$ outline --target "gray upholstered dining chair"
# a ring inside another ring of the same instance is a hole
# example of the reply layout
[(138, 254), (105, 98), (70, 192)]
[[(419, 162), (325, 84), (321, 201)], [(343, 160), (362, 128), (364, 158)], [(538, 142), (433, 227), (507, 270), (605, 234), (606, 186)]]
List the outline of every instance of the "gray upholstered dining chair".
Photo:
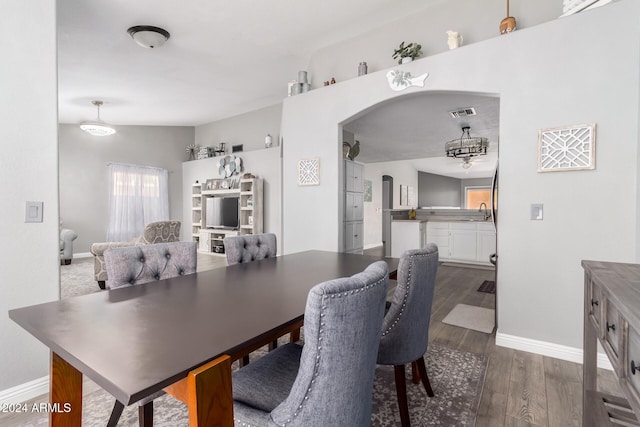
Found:
[(379, 260), (352, 277), (332, 280), (314, 286), (309, 292), (304, 316), (305, 334), (304, 346), (294, 343), (284, 345), (247, 366), (233, 373), (234, 422), (238, 426), (301, 426), (308, 427), (343, 426), (358, 427), (371, 426), (372, 388), (388, 283), (388, 270), (385, 262)]
[(437, 244), (429, 243), (422, 249), (405, 251), (401, 256), (397, 271), (397, 285), (387, 312), (384, 318), (380, 344), (378, 352), (377, 363), (383, 365), (393, 365), (395, 370), (395, 381), (402, 426), (406, 427), (410, 425), (406, 391), (405, 364), (412, 363), (417, 370), (429, 398), (434, 396), (427, 374), (423, 356), (427, 350), (430, 318), (439, 256)]
[(226, 257), (227, 265), (231, 265), (259, 260), (266, 258), (277, 256), (277, 244), (276, 235), (272, 233), (264, 233), (262, 234), (255, 234), (232, 236), (226, 237), (223, 241)]
[[(261, 234), (255, 234), (232, 236), (226, 237), (223, 241), (227, 263), (227, 266), (254, 261), (277, 256), (277, 242), (276, 235), (272, 233), (263, 233)], [(298, 340), (300, 336), (300, 330), (298, 329), (292, 332), (290, 341), (294, 342)], [(240, 365), (243, 366), (249, 363), (249, 356), (245, 355), (240, 361)], [(270, 351), (277, 347), (277, 338), (268, 345)]]
[[(110, 289), (136, 285), (170, 278), (195, 273), (197, 266), (196, 242), (171, 242), (107, 249), (104, 253), (104, 262), (108, 277), (106, 285)], [(140, 427), (153, 425), (153, 400), (163, 395), (165, 391), (160, 391), (139, 401), (139, 423)], [(107, 427), (116, 426), (125, 406), (116, 399)]]
[(104, 258), (108, 278), (106, 284), (107, 288), (111, 289), (145, 283), (183, 275), (195, 273), (197, 266), (196, 242), (171, 242), (169, 243), (159, 243), (140, 246), (114, 248), (104, 251)]

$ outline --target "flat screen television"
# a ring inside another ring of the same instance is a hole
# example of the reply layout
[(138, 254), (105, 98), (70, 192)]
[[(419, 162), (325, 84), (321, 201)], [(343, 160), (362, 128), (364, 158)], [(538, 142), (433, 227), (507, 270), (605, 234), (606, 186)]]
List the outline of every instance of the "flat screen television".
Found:
[(239, 196), (229, 196), (227, 197), (210, 197), (206, 198), (206, 209), (205, 224), (206, 228), (229, 229), (237, 229), (239, 225)]

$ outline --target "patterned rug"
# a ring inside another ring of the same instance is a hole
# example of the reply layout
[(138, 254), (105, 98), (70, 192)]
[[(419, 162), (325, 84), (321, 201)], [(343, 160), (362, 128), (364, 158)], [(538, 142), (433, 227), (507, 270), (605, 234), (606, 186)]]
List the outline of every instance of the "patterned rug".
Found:
[[(411, 379), (411, 366), (407, 365), (406, 375), (407, 381), (407, 395), (412, 426), (474, 426), (484, 381), (487, 361), (484, 355), (460, 351), (433, 343), (429, 347), (425, 359), (430, 382), (435, 394), (432, 399), (427, 396), (422, 384), (412, 384)], [(394, 371), (392, 366), (377, 366), (374, 385), (372, 427), (390, 427), (401, 426), (394, 381)], [(76, 296), (101, 291), (93, 279), (93, 258), (73, 259), (72, 265), (61, 266), (61, 289), (62, 297)], [(112, 410), (114, 399), (106, 392), (96, 387), (86, 387), (83, 406), (83, 427), (101, 427), (105, 425)], [(186, 406), (170, 396), (162, 396), (154, 401), (154, 426), (159, 427), (171, 427), (188, 426), (188, 412)], [(117, 426), (138, 426), (138, 408), (136, 404), (125, 408)], [(20, 422), (19, 426), (43, 426), (48, 424), (46, 416), (42, 414), (32, 414)], [(266, 354), (266, 347), (251, 354), (252, 359)], [(232, 368), (237, 369), (237, 361)], [(282, 338), (282, 343), (286, 342), (286, 338)]]
[[(431, 426), (474, 426), (484, 381), (487, 361), (484, 355), (460, 351), (436, 344), (430, 344), (425, 359), (430, 382), (435, 394), (433, 398), (428, 398), (422, 384), (412, 384), (410, 365), (407, 365), (407, 393), (412, 427)], [(396, 396), (393, 367), (378, 366), (374, 383), (372, 427), (390, 427), (401, 426)], [(107, 422), (115, 400), (105, 391), (99, 389), (84, 395), (82, 427), (103, 427)], [(186, 406), (172, 397), (166, 395), (154, 400), (154, 427), (173, 427), (188, 426), (188, 411)], [(138, 408), (136, 404), (125, 408), (117, 426), (138, 427)], [(19, 426), (47, 426), (46, 414), (32, 414), (28, 418), (21, 421)], [(252, 359), (266, 353), (266, 349), (261, 349), (251, 355)], [(237, 369), (237, 361), (232, 368)]]

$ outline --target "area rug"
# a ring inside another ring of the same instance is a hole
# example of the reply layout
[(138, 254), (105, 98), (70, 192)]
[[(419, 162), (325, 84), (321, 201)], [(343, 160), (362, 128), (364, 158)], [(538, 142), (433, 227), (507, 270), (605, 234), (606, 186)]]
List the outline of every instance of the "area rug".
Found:
[(494, 294), (496, 293), (496, 282), (491, 280), (485, 280), (477, 290), (479, 292)]
[(495, 324), (495, 312), (493, 309), (489, 309), (463, 304), (457, 304), (445, 317), (442, 321), (443, 323), (474, 330), (489, 334), (493, 331)]
[(65, 298), (83, 295), (101, 291), (98, 285), (94, 278), (94, 261), (92, 257), (90, 258), (85, 258), (73, 259), (71, 264), (67, 265), (61, 265), (60, 269), (61, 275), (61, 298)]
[[(460, 351), (436, 344), (430, 344), (425, 359), (430, 382), (435, 395), (432, 399), (427, 396), (422, 384), (412, 384), (410, 363), (407, 367), (407, 395), (412, 426), (474, 426), (486, 372), (487, 361), (484, 355)], [(401, 426), (395, 388), (393, 367), (377, 366), (374, 385), (373, 400), (372, 427), (390, 427)], [(106, 392), (99, 389), (84, 395), (82, 426), (87, 427), (103, 427), (107, 422), (115, 400)], [(154, 427), (188, 427), (188, 411), (186, 405), (167, 395), (154, 400)], [(136, 404), (125, 408), (117, 426), (138, 427), (138, 408)], [(47, 426), (46, 414), (30, 414), (29, 419), (23, 419), (19, 426)], [(263, 349), (252, 353), (252, 359), (267, 352)], [(232, 367), (237, 370), (237, 362)]]

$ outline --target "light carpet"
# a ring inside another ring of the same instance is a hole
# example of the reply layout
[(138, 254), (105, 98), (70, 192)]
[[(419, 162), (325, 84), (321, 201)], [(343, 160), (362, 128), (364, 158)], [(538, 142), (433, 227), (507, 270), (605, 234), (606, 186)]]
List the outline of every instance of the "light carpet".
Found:
[(83, 258), (73, 259), (71, 264), (67, 265), (61, 265), (60, 269), (61, 277), (61, 298), (64, 298), (83, 295), (101, 291), (98, 285), (94, 278), (94, 262), (93, 257), (89, 258)]
[(492, 333), (495, 325), (495, 310), (463, 304), (457, 304), (445, 317), (442, 321), (442, 323), (474, 330), (489, 334)]

